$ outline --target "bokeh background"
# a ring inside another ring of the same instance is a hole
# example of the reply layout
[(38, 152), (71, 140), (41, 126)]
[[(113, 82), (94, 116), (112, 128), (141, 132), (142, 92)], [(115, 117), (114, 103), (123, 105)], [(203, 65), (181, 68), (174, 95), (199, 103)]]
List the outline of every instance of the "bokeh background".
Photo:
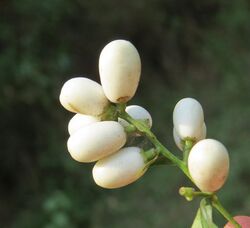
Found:
[[(178, 195), (179, 186), (191, 185), (175, 167), (162, 166), (151, 168), (139, 181), (125, 188), (114, 190), (104, 190), (94, 184), (91, 174), (92, 164), (80, 164), (71, 159), (66, 147), (68, 122), (72, 115), (61, 107), (58, 100), (61, 87), (66, 80), (77, 75), (84, 75), (99, 82), (98, 59), (101, 49), (110, 41), (116, 39), (129, 39), (137, 48), (142, 58), (142, 72), (141, 81), (136, 95), (130, 104), (139, 104), (149, 110), (153, 118), (153, 130), (162, 142), (175, 153), (181, 155), (173, 143), (172, 132), (172, 110), (178, 100), (187, 96), (196, 98), (203, 105), (209, 138), (214, 138), (223, 142), (230, 152), (231, 166), (229, 179), (219, 194), (225, 206), (234, 214), (250, 214), (250, 159), (249, 150), (250, 128), (250, 25), (250, 2), (246, 0), (188, 0), (138, 0), (132, 1), (68, 0), (0, 0), (0, 114), (1, 139), (0, 156), (0, 227), (28, 228), (39, 227), (51, 228), (82, 227), (99, 228), (108, 227), (115, 228), (136, 227), (141, 228), (190, 227), (200, 201), (189, 202)], [(215, 220), (220, 226), (226, 222), (215, 211)]]

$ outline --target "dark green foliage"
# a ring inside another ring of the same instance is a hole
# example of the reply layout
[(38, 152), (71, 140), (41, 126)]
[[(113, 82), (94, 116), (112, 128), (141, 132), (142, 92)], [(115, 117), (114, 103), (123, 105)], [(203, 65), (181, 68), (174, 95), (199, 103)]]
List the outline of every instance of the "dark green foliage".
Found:
[[(250, 98), (250, 29), (249, 25), (250, 9), (249, 0), (227, 1), (170, 0), (128, 1), (46, 0), (42, 1), (24, 0), (1, 0), (0, 5), (0, 110), (1, 114), (0, 193), (0, 227), (44, 227), (48, 228), (67, 227), (190, 227), (200, 202), (187, 203), (178, 194), (178, 188), (184, 184), (189, 184), (175, 167), (154, 167), (138, 182), (123, 189), (110, 191), (101, 189), (94, 184), (91, 175), (92, 164), (79, 164), (71, 159), (66, 149), (67, 133), (67, 122), (73, 116), (60, 106), (58, 97), (62, 84), (69, 78), (75, 75), (85, 75), (98, 81), (98, 57), (101, 50), (107, 42), (118, 38), (129, 39), (137, 47), (142, 59), (143, 68), (140, 86), (132, 103), (142, 105), (150, 111), (153, 117), (153, 129), (163, 143), (173, 151), (177, 150), (173, 144), (172, 133), (172, 110), (177, 101), (186, 96), (195, 97), (201, 102), (204, 108), (209, 137), (222, 141), (230, 150), (231, 166), (229, 180), (221, 192), (222, 201), (232, 213), (243, 214), (250, 213), (249, 178)], [(225, 221), (219, 217), (214, 220), (222, 225)]]

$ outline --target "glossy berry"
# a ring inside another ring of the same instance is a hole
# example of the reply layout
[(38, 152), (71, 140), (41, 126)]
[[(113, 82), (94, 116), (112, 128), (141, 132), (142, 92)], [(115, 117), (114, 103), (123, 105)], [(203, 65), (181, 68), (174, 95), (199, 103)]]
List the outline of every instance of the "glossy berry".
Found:
[[(152, 126), (152, 118), (149, 112), (144, 108), (138, 105), (128, 105), (125, 110), (132, 118), (136, 120), (140, 120), (146, 123), (149, 128), (153, 127)], [(120, 118), (119, 119), (119, 123), (125, 127), (128, 126), (128, 122)]]
[(105, 94), (110, 101), (116, 103), (125, 103), (131, 99), (134, 95), (138, 86), (139, 81), (141, 72), (141, 63), (139, 54), (133, 44), (128, 41), (124, 40), (114, 40), (106, 45), (101, 52), (99, 60), (99, 72), (102, 86)]
[(146, 171), (143, 157), (141, 154), (141, 149), (137, 147), (125, 147), (117, 152), (103, 159), (98, 161), (95, 165), (92, 172), (94, 180), (96, 184), (104, 188), (112, 189), (113, 188), (119, 188), (127, 185), (135, 181), (141, 177)]
[(87, 78), (81, 77), (77, 77), (69, 80), (64, 84), (61, 90), (60, 96), (59, 98), (61, 103), (64, 108), (71, 112), (84, 114), (91, 115), (101, 115), (109, 103), (107, 98), (106, 98), (101, 85), (94, 81)]
[(92, 123), (98, 122), (101, 120), (98, 117), (94, 116), (81, 114), (77, 113), (70, 119), (68, 126), (68, 131), (70, 135), (71, 135), (78, 130)]
[[(205, 122), (202, 126), (201, 130), (199, 131), (197, 131), (197, 135), (194, 135), (196, 136), (192, 138), (194, 144), (201, 140), (206, 138), (207, 130)], [(179, 135), (177, 133), (174, 127), (173, 129), (173, 136), (175, 143), (180, 150), (183, 151), (183, 148), (185, 139), (181, 139)]]
[(189, 138), (193, 138), (197, 137), (200, 133), (202, 129), (204, 122), (204, 116), (202, 107), (198, 101), (192, 98), (184, 98), (179, 101), (176, 105), (173, 112), (173, 121), (174, 127), (178, 136), (182, 139)]
[(101, 122), (96, 122), (82, 128), (71, 135), (68, 140), (67, 144), (68, 150), (72, 157), (76, 160), (80, 162), (91, 162), (96, 161), (105, 157), (117, 151), (125, 145), (126, 141), (126, 134), (123, 127), (117, 122), (113, 121), (105, 121)]
[(192, 147), (188, 159), (188, 166), (189, 172), (196, 185), (204, 192), (213, 192), (219, 190), (225, 182), (227, 178), (229, 169), (229, 158), (227, 150), (223, 144), (216, 140), (212, 139), (205, 139), (200, 141)]

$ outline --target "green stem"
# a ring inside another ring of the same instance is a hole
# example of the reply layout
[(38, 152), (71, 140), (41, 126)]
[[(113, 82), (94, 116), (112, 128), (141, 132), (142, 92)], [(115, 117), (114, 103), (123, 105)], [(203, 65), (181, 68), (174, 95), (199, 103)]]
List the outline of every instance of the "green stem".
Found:
[(183, 154), (183, 161), (186, 165), (187, 163), (189, 154), (191, 149), (193, 145), (193, 141), (188, 139), (184, 141)]
[[(125, 106), (124, 106), (119, 107), (118, 105), (118, 116), (122, 118), (136, 127), (138, 131), (139, 131), (147, 137), (155, 147), (157, 151), (167, 158), (174, 164), (181, 169), (186, 176), (195, 184), (190, 175), (187, 167), (186, 162), (187, 158), (184, 158), (184, 161), (181, 160), (169, 151), (166, 147), (161, 144), (153, 133), (148, 127), (145, 123), (145, 122), (133, 119), (130, 115), (125, 112)], [(212, 205), (230, 222), (235, 225), (236, 228), (240, 228), (241, 227), (234, 219), (225, 209), (221, 204), (218, 199), (217, 195), (212, 195)], [(191, 144), (188, 142), (189, 151), (187, 151), (185, 156), (188, 157), (188, 153), (189, 153)], [(203, 195), (208, 193), (197, 193), (197, 195)]]
[(229, 222), (235, 226), (235, 228), (241, 228), (241, 225), (236, 222), (238, 221), (235, 221), (235, 220), (225, 208), (223, 207), (218, 198), (216, 195), (213, 195), (212, 198), (212, 206), (218, 210), (220, 214), (222, 214)]
[(157, 149), (160, 153), (166, 157), (173, 163), (179, 167), (189, 179), (193, 182), (191, 177), (189, 173), (186, 165), (184, 162), (174, 155), (165, 147), (160, 143), (156, 137), (147, 126), (144, 122), (140, 121), (134, 119), (125, 112), (121, 112), (123, 113), (120, 113), (120, 117), (132, 124), (142, 133), (147, 136), (147, 137)]
[(144, 162), (147, 163), (151, 161), (152, 160), (157, 159), (158, 155), (158, 151), (154, 148), (151, 148), (151, 149), (144, 151), (145, 150), (141, 150), (141, 153), (144, 159)]
[(209, 197), (213, 196), (213, 193), (207, 192), (195, 191), (195, 189), (191, 187), (182, 187), (179, 189), (179, 193), (182, 197), (183, 196), (189, 201), (193, 200), (194, 197)]
[(136, 127), (133, 125), (129, 124), (128, 126), (124, 127), (125, 132), (128, 133), (134, 133), (136, 131)]

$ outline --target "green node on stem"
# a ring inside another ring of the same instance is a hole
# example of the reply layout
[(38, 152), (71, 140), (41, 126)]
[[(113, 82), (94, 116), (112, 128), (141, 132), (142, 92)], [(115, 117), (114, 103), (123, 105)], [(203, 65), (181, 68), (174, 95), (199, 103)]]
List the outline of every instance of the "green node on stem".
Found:
[(179, 189), (179, 193), (180, 195), (185, 197), (187, 201), (192, 201), (194, 197), (193, 193), (195, 192), (195, 189), (190, 187), (182, 187)]
[(151, 162), (151, 161), (156, 159), (157, 158), (159, 154), (155, 148), (151, 148), (151, 149), (144, 151), (145, 150), (141, 149), (141, 154), (143, 157), (145, 163)]
[(137, 131), (136, 127), (134, 125), (130, 124), (128, 126), (124, 127), (125, 132), (129, 134), (129, 133), (133, 133)]
[(189, 201), (193, 200), (196, 197), (210, 197), (214, 194), (212, 193), (207, 192), (195, 191), (195, 189), (191, 187), (182, 187), (179, 189), (179, 193), (182, 197), (183, 196)]
[(105, 109), (103, 113), (99, 116), (101, 120), (101, 121), (110, 120), (117, 120), (118, 118), (117, 106), (115, 104), (111, 103), (109, 103), (109, 104)]

